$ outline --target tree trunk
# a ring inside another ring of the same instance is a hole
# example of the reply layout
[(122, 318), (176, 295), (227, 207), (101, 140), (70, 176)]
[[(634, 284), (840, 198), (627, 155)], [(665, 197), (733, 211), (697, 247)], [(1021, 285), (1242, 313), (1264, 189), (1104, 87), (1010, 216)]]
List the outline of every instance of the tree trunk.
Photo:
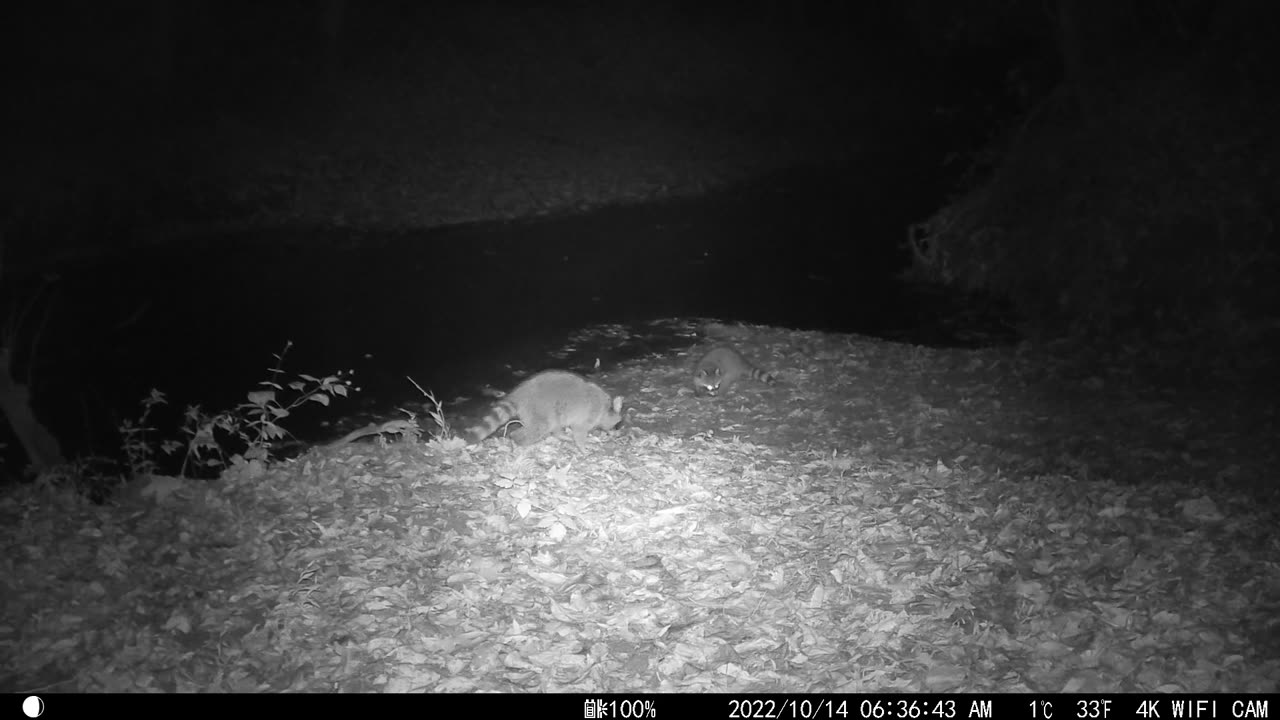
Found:
[(1097, 100), (1094, 94), (1095, 85), (1087, 58), (1085, 24), (1080, 0), (1058, 0), (1056, 17), (1058, 45), (1064, 71), (1064, 81), (1069, 91), (1075, 99), (1079, 111), (1086, 126), (1096, 127), (1100, 119)]
[(36, 418), (30, 407), (30, 394), (27, 386), (14, 382), (10, 372), (10, 353), (8, 348), (1, 348), (0, 353), (0, 409), (5, 415), (27, 454), (31, 469), (39, 472), (64, 463), (59, 443), (54, 437)]
[(175, 83), (176, 56), (177, 50), (175, 34), (177, 30), (175, 0), (152, 0), (148, 6), (149, 27), (146, 36), (149, 46), (144, 62), (146, 66), (142, 71), (150, 83), (153, 95), (160, 96), (169, 91)]
[(346, 7), (345, 0), (326, 0), (322, 3), (320, 20), (322, 39), (324, 46), (324, 57), (327, 71), (334, 72), (340, 68), (341, 56), (341, 39), (346, 17)]

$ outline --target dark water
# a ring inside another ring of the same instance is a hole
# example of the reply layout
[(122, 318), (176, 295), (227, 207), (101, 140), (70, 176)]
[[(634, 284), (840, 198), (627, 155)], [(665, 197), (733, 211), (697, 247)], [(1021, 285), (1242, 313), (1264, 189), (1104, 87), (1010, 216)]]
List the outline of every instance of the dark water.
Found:
[[(647, 319), (697, 316), (792, 327), (848, 331), (928, 344), (949, 343), (950, 337), (924, 322), (923, 297), (914, 295), (893, 278), (905, 262), (904, 227), (928, 213), (936, 198), (918, 178), (799, 172), (776, 175), (703, 198), (528, 222), (478, 225), (417, 233), (382, 234), (331, 229), (306, 229), (206, 238), (202, 243), (64, 267), (38, 357), (34, 384), (39, 412), (73, 450), (119, 446), (110, 429), (134, 413), (138, 399), (152, 386), (167, 392), (176, 412), (188, 403), (227, 408), (263, 379), (287, 340), (292, 342), (284, 377), (353, 368), (361, 393), (321, 417), (371, 409), (378, 412), (422, 400), (406, 375), (446, 399), (502, 377), (511, 366), (534, 368), (560, 365), (547, 354), (577, 329), (596, 323), (618, 323), (642, 336)], [(605, 358), (688, 344), (687, 338), (653, 336), (621, 347), (616, 334), (596, 348)], [(323, 436), (304, 416), (294, 431)]]

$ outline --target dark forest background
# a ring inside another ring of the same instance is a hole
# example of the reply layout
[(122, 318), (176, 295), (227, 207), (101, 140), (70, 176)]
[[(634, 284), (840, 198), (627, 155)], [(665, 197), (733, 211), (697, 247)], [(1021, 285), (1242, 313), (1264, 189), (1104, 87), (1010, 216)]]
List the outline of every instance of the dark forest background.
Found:
[(101, 3), (58, 1), (11, 5), (3, 25), (8, 129), (0, 178), (0, 236), (7, 325), (0, 374), (10, 421), (22, 425), (41, 294), (65, 263), (159, 247), (185, 247), (248, 229), (287, 226), (399, 231), (564, 213), (686, 196), (781, 168), (802, 167), (865, 173), (869, 163), (920, 162), (920, 187), (948, 192), (911, 228), (905, 248), (911, 278), (1011, 302), (1029, 337), (1071, 337), (1111, 350), (1143, 343), (1145, 359), (1191, 378), (1207, 366), (1256, 368), (1273, 357), (1278, 331), (1276, 216), (1278, 190), (1276, 4), (1246, 0), (1188, 0), (895, 2), (601, 3), (236, 2), (160, 1)]

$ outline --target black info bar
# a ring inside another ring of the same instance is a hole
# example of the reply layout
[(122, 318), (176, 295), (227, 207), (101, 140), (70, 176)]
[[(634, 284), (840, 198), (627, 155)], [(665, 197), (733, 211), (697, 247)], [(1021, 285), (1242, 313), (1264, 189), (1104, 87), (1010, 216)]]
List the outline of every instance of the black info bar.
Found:
[(236, 695), (173, 695), (117, 694), (99, 695), (27, 694), (10, 696), (9, 711), (1, 718), (86, 718), (120, 711), (182, 719), (184, 713), (251, 713), (271, 717), (278, 712), (316, 718), (320, 714), (354, 718), (402, 717), (406, 720), (449, 717), (521, 720), (545, 717), (593, 720), (666, 720), (678, 718), (741, 720), (1268, 720), (1275, 694), (1170, 693), (1166, 694), (988, 694), (934, 693), (866, 694), (848, 693), (808, 694), (662, 693), (647, 694), (425, 694), (388, 695), (316, 694)]

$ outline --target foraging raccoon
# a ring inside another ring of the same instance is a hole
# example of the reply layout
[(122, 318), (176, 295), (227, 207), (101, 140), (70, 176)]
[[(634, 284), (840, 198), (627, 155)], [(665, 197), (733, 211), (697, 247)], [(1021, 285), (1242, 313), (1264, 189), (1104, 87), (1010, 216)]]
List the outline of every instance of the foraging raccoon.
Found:
[(719, 392), (727, 393), (736, 380), (746, 377), (773, 385), (775, 379), (773, 373), (763, 371), (755, 367), (737, 351), (727, 346), (713, 348), (699, 360), (692, 379), (696, 396), (715, 395)]
[(478, 424), (463, 432), (469, 442), (477, 444), (513, 420), (518, 420), (522, 425), (508, 434), (517, 445), (529, 446), (565, 429), (571, 430), (575, 444), (581, 446), (592, 429), (614, 429), (622, 423), (622, 396), (611, 398), (603, 388), (574, 373), (554, 370), (538, 373), (525, 380), (494, 406)]

